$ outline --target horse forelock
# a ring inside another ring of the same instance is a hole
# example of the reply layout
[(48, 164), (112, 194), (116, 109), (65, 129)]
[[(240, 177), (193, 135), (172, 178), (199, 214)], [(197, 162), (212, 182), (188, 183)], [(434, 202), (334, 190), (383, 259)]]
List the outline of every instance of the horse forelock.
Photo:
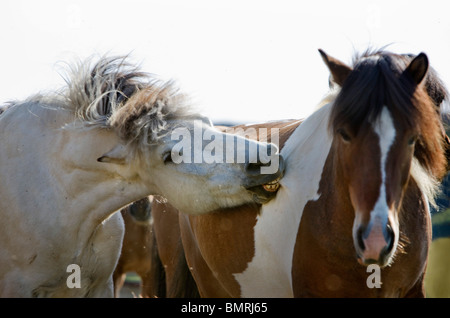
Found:
[(73, 109), (76, 115), (76, 120), (71, 126), (89, 128), (110, 128), (116, 131), (119, 137), (126, 143), (150, 144), (157, 141), (160, 136), (170, 128), (170, 121), (187, 117), (196, 117), (203, 119), (200, 115), (196, 114), (187, 102), (187, 96), (181, 93), (172, 81), (165, 82), (152, 75), (141, 71), (129, 62), (126, 57), (108, 57), (102, 58), (92, 66), (90, 60), (79, 64), (71, 70), (71, 74), (66, 80), (68, 87), (65, 95), (67, 100), (68, 107)]
[(87, 125), (100, 125), (105, 124), (110, 115), (127, 99), (143, 86), (147, 75), (130, 64), (125, 57), (104, 57), (99, 59), (94, 65), (92, 62), (92, 58), (70, 67), (69, 73), (65, 78), (67, 85), (66, 96), (68, 104), (76, 113), (77, 117)]
[[(381, 51), (373, 54), (366, 53), (359, 59), (355, 63), (354, 69), (345, 82), (334, 103), (330, 114), (329, 129), (334, 135), (339, 128), (347, 127), (355, 136), (362, 126), (376, 121), (385, 105), (392, 115), (396, 126), (418, 132), (418, 138), (414, 155), (425, 170), (429, 172), (430, 177), (441, 178), (445, 172), (446, 162), (444, 154), (443, 133), (442, 123), (436, 108), (435, 96), (430, 96), (428, 88), (434, 85), (426, 82), (416, 86), (409, 77), (405, 76), (404, 71), (410, 59), (406, 56)], [(438, 92), (445, 93), (445, 86), (435, 85)], [(427, 81), (431, 81), (433, 77), (429, 77)], [(434, 72), (432, 76), (437, 76)]]
[(153, 82), (149, 85), (139, 90), (124, 103), (122, 107), (112, 114), (108, 122), (111, 127), (115, 129), (119, 136), (126, 142), (143, 145), (147, 145), (157, 143), (159, 139), (180, 123), (176, 120), (183, 119), (198, 119), (210, 123), (205, 118), (197, 114), (191, 107), (185, 94), (180, 93), (174, 82)]

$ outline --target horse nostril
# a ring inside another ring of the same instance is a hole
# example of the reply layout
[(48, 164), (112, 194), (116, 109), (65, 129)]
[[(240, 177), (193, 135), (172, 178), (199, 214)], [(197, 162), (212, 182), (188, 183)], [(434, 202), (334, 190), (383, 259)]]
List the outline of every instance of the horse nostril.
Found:
[(276, 145), (272, 144), (270, 144), (267, 150), (267, 155), (270, 157), (275, 154), (278, 153), (278, 147)]
[(257, 176), (261, 174), (261, 167), (266, 166), (270, 166), (271, 164), (270, 160), (268, 163), (263, 163), (259, 161), (258, 162), (252, 163), (246, 163), (244, 167), (245, 172), (250, 176)]
[(357, 240), (358, 246), (362, 252), (363, 251), (365, 250), (365, 245), (362, 237), (363, 235), (363, 229), (360, 227), (357, 232)]
[(387, 224), (386, 229), (386, 233), (385, 238), (387, 245), (385, 249), (385, 252), (388, 253), (391, 251), (394, 245), (394, 232), (390, 224)]

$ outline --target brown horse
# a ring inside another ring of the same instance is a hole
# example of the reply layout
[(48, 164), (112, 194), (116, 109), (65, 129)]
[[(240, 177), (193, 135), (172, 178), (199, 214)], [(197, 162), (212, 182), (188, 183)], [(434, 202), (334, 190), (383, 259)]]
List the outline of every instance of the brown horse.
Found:
[(120, 257), (113, 275), (115, 297), (120, 297), (120, 291), (123, 286), (127, 272), (134, 272), (138, 274), (141, 280), (141, 292), (140, 296), (145, 298), (152, 297), (160, 297), (165, 296), (165, 284), (161, 284), (161, 280), (154, 278), (162, 275), (161, 272), (156, 243), (155, 236), (153, 229), (152, 206), (153, 196), (149, 196), (135, 202), (120, 210), (125, 226), (125, 232)]
[(202, 296), (209, 297), (424, 297), (423, 281), (431, 235), (431, 225), (428, 205), (433, 202), (437, 182), (444, 174), (446, 167), (444, 130), (436, 107), (440, 105), (439, 97), (446, 89), (431, 82), (435, 74), (430, 71), (426, 55), (411, 56), (399, 55), (384, 51), (365, 53), (356, 59), (353, 68), (319, 51), (339, 89), (328, 96), (328, 102), (303, 122), (270, 123), (279, 129), (281, 155), (286, 159), (286, 171), (275, 199), (261, 206), (250, 205), (201, 216), (179, 215), (181, 235), (187, 261)]
[(153, 207), (152, 212), (154, 221), (153, 226), (156, 242), (158, 254), (154, 256), (159, 258), (154, 258), (154, 264), (159, 264), (163, 270), (159, 270), (153, 271), (153, 282), (166, 288), (164, 296), (172, 298), (194, 298), (199, 297), (198, 289), (187, 265), (180, 233), (178, 210), (168, 203), (166, 199), (159, 196), (155, 196), (153, 202)]

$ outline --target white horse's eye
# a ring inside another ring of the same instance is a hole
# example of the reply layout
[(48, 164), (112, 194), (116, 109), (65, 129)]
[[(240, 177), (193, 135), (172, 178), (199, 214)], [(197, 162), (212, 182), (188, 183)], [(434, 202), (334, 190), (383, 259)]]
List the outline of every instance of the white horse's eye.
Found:
[(163, 161), (164, 164), (173, 163), (172, 154), (172, 152), (170, 151), (168, 151), (164, 153), (162, 157)]

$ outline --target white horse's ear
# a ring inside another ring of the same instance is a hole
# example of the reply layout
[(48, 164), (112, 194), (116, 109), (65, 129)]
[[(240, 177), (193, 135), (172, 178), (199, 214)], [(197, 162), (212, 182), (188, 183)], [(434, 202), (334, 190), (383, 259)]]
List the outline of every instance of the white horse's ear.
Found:
[(98, 162), (106, 163), (121, 164), (125, 164), (128, 153), (126, 147), (122, 145), (119, 145), (114, 147), (114, 148), (97, 159)]

